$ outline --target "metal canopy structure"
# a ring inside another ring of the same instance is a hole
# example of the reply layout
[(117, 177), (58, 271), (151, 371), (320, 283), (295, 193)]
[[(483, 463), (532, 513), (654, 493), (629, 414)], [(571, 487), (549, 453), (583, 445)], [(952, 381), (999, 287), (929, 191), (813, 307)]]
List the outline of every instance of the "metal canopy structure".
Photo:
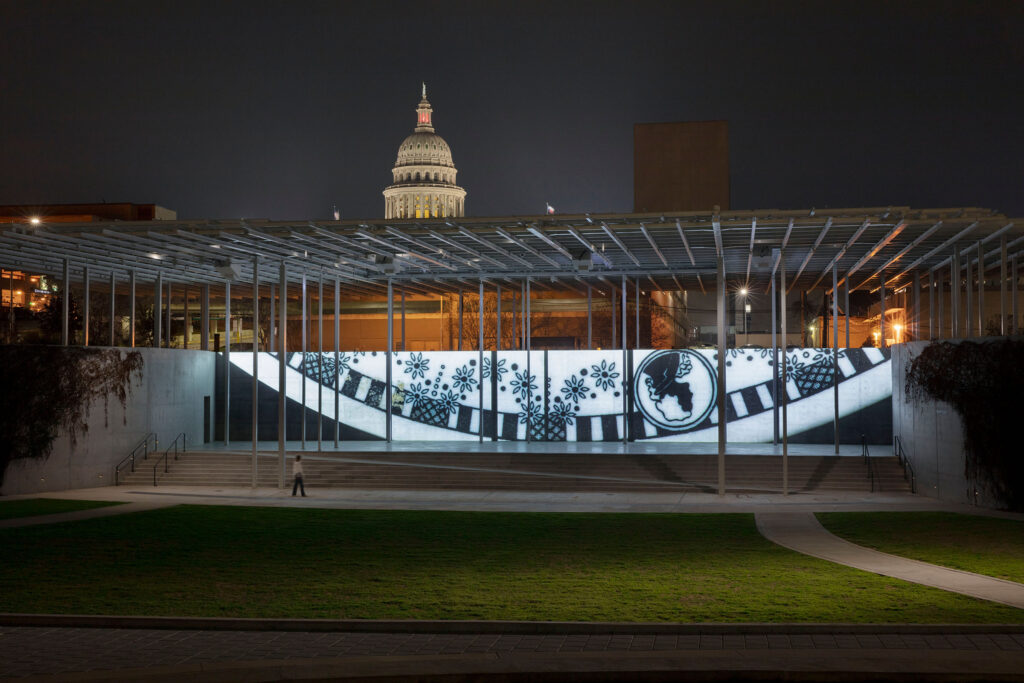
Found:
[[(339, 280), (350, 295), (387, 295), (389, 280), (411, 293), (433, 294), (471, 289), (481, 280), (498, 285), (529, 278), (535, 287), (576, 289), (615, 283), (622, 277), (643, 277), (652, 290), (713, 289), (720, 256), (730, 284), (767, 292), (783, 258), (788, 290), (833, 290), (832, 267), (838, 270), (838, 286), (856, 290), (899, 289), (912, 283), (914, 275), (949, 269), (951, 261), (976, 269), (980, 254), (983, 271), (998, 266), (1004, 257), (1000, 239), (1006, 237), (1007, 258), (1024, 251), (1024, 224), (991, 210), (976, 208), (922, 209), (889, 207), (791, 211), (773, 210), (656, 214), (598, 214), (419, 220), (354, 221), (189, 220), (93, 223), (11, 223), (0, 232), (0, 265), (60, 277), (66, 264), (71, 280), (82, 280), (85, 268), (94, 279), (134, 271), (138, 278), (190, 284), (219, 284), (228, 281), (253, 282), (254, 256), (268, 263), (283, 262)], [(258, 272), (259, 282), (277, 281), (271, 268)]]
[[(63, 286), (84, 282), (83, 345), (88, 345), (89, 278), (110, 279), (110, 344), (114, 343), (115, 292), (118, 276), (129, 276), (129, 346), (135, 346), (135, 289), (137, 279), (154, 281), (153, 342), (162, 346), (162, 315), (170, 332), (171, 285), (202, 285), (201, 349), (209, 349), (210, 285), (223, 285), (225, 331), (229, 330), (233, 282), (252, 299), (253, 331), (259, 326), (259, 285), (270, 284), (269, 352), (277, 352), (278, 388), (285, 387), (289, 325), (274, 325), (275, 297), (280, 322), (289, 319), (288, 290), (297, 287), (301, 303), (301, 351), (305, 356), (310, 276), (318, 286), (319, 355), (323, 355), (323, 283), (333, 281), (335, 367), (339, 356), (339, 302), (341, 295), (387, 297), (385, 402), (386, 438), (392, 440), (392, 366), (395, 287), (401, 289), (404, 348), (404, 294), (459, 293), (460, 351), (463, 294), (476, 289), (482, 315), (485, 285), (520, 289), (522, 349), (531, 350), (531, 289), (573, 289), (587, 298), (587, 347), (591, 347), (591, 294), (607, 286), (612, 310), (612, 345), (621, 347), (623, 369), (627, 368), (628, 288), (634, 289), (636, 346), (640, 345), (639, 288), (669, 291), (697, 289), (714, 296), (717, 315), (715, 389), (718, 439), (718, 494), (725, 492), (727, 303), (729, 289), (770, 292), (773, 393), (768, 396), (776, 442), (782, 437), (783, 493), (788, 493), (788, 384), (780, 391), (780, 377), (787, 378), (787, 293), (817, 290), (832, 295), (831, 375), (835, 453), (839, 454), (839, 291), (879, 291), (879, 342), (885, 347), (886, 294), (913, 286), (914, 335), (931, 339), (937, 329), (942, 337), (942, 280), (949, 282), (951, 337), (960, 334), (960, 294), (964, 291), (966, 337), (982, 331), (986, 272), (998, 266), (1000, 334), (1017, 333), (1018, 255), (1024, 251), (1024, 225), (996, 212), (978, 208), (928, 209), (890, 207), (792, 211), (773, 210), (658, 214), (569, 215), (420, 220), (330, 221), (208, 220), (46, 224), (45, 217), (0, 228), (0, 266), (59, 277)], [(259, 341), (252, 343), (252, 486), (256, 486)], [(285, 470), (286, 392), (278, 390), (278, 482), (283, 486)], [(231, 339), (224, 338), (223, 406), (231, 404), (230, 363)], [(926, 275), (929, 300), (927, 336), (920, 315), (922, 275)], [(62, 298), (62, 345), (70, 344), (69, 297)], [(223, 411), (223, 441), (230, 441), (230, 410)], [(484, 331), (478, 326), (479, 367), (484, 365)], [(334, 379), (335, 416), (338, 412), (340, 372)], [(628, 392), (623, 391), (621, 417), (627, 424)], [(850, 343), (849, 309), (846, 305), (846, 347)], [(1013, 291), (1009, 329), (1007, 290)], [(477, 426), (479, 440), (484, 440), (484, 419)], [(614, 320), (617, 297), (622, 321)], [(307, 405), (304, 379), (300, 404)], [(321, 390), (316, 411), (323, 414)], [(500, 295), (495, 322), (500, 325)], [(478, 414), (485, 415), (482, 394)], [(976, 322), (971, 310), (977, 296)]]

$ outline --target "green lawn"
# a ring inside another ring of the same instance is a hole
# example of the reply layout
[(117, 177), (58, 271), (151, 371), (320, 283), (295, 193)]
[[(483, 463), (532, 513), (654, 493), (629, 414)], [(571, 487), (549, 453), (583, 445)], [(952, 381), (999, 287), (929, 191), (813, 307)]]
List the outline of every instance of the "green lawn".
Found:
[(1024, 583), (1024, 521), (946, 512), (852, 512), (848, 513), (818, 513), (818, 518), (828, 530), (852, 542), (893, 554), (954, 568)]
[(659, 621), (667, 622), (1024, 622), (1024, 611), (858, 571), (794, 553), (766, 541), (756, 531), (753, 514), (704, 515), (378, 511), (180, 506), (79, 522), (0, 531), (0, 612), (17, 612), (266, 617)]
[(32, 498), (34, 499), (0, 500), (0, 519), (6, 519), (70, 512), (121, 504), (116, 502), (80, 500), (54, 499), (47, 498)]

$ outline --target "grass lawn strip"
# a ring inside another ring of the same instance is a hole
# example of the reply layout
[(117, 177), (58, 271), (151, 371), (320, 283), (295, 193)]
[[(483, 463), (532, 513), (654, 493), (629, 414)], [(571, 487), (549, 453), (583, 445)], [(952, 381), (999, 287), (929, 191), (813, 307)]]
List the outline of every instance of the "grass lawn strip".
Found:
[(44, 498), (30, 498), (32, 499), (0, 500), (0, 520), (25, 517), (72, 512), (122, 504), (117, 502)]
[(1024, 611), (833, 564), (784, 549), (759, 536), (752, 514), (717, 515), (397, 511), (181, 506), (29, 529), (0, 529), (0, 612), (259, 617), (700, 622), (1024, 622)]
[(929, 512), (854, 512), (818, 513), (817, 517), (829, 531), (851, 542), (892, 554), (953, 568), (1024, 583), (1024, 521), (939, 511)]

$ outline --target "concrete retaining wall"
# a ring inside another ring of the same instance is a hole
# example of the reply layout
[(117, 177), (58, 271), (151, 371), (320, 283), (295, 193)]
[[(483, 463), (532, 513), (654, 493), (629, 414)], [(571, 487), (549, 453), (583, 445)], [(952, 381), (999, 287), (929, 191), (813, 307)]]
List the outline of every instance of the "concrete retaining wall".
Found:
[(108, 413), (105, 420), (103, 400), (90, 405), (87, 433), (80, 436), (73, 448), (67, 435), (59, 435), (54, 442), (52, 454), (45, 460), (19, 460), (8, 465), (0, 495), (9, 495), (112, 485), (115, 465), (150, 432), (156, 432), (162, 449), (183, 431), (190, 446), (203, 443), (204, 437), (204, 397), (213, 398), (216, 356), (213, 352), (173, 349), (138, 348), (144, 359), (141, 379), (134, 382), (125, 409), (114, 397), (110, 400)]
[(931, 342), (909, 342), (892, 347), (893, 397), (893, 433), (900, 438), (903, 449), (913, 466), (918, 493), (944, 500), (961, 503), (975, 503), (987, 507), (998, 507), (997, 502), (978, 489), (976, 500), (974, 492), (978, 487), (966, 477), (962, 421), (951, 404), (924, 399), (906, 400), (906, 370), (912, 361)]

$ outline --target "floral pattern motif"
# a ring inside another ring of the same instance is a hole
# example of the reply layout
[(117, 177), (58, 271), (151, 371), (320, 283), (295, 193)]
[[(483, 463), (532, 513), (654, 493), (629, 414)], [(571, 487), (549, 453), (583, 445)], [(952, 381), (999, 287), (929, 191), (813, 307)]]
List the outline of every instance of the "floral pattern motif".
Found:
[(437, 399), (445, 410), (450, 414), (456, 413), (459, 407), (459, 400), (460, 396), (456, 393), (452, 391), (441, 394)]
[(475, 372), (475, 368), (470, 368), (465, 365), (456, 370), (452, 378), (452, 382), (457, 391), (462, 392), (466, 392), (473, 391), (478, 383), (474, 376)]
[(561, 393), (563, 394), (566, 401), (570, 401), (578, 404), (585, 398), (589, 389), (582, 378), (572, 375), (569, 379), (565, 380), (565, 385), (561, 389)]
[(525, 372), (515, 372), (515, 376), (510, 383), (514, 394), (520, 395), (525, 399), (528, 394), (535, 394), (538, 387), (535, 382), (537, 378), (536, 375), (529, 375)]
[(597, 386), (603, 390), (615, 389), (616, 384), (616, 380), (621, 374), (615, 371), (616, 365), (615, 361), (609, 364), (606, 360), (602, 359), (599, 365), (592, 365), (592, 376)]
[(576, 416), (575, 410), (579, 408), (564, 402), (558, 402), (553, 405), (549, 414), (551, 419), (557, 423), (562, 424), (573, 424)]
[[(498, 382), (502, 381), (504, 376), (508, 371), (505, 358), (500, 358), (495, 365), (495, 370)], [(483, 380), (491, 377), (491, 359), (485, 356), (482, 375)]]
[(404, 373), (412, 375), (411, 379), (423, 378), (429, 370), (429, 359), (424, 359), (423, 353), (412, 353), (409, 359), (405, 363)]
[(540, 404), (536, 400), (528, 403), (524, 401), (521, 405), (521, 409), (518, 416), (520, 424), (526, 424), (537, 421), (541, 418), (542, 413)]
[(429, 390), (420, 383), (412, 383), (405, 392), (405, 401), (414, 406), (429, 399)]

